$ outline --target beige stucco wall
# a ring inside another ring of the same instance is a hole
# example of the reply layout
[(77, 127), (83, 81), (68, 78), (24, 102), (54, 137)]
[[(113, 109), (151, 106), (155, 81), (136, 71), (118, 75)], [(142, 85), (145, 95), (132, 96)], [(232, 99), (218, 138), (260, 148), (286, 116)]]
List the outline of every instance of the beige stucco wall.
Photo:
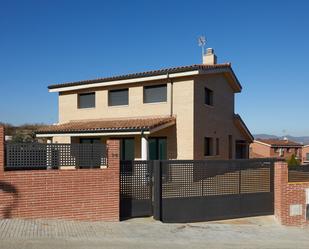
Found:
[[(154, 81), (141, 84), (133, 84), (107, 87), (95, 89), (82, 90), (74, 92), (66, 92), (59, 94), (59, 123), (64, 123), (73, 120), (89, 119), (112, 118), (134, 117), (154, 115), (170, 115), (170, 94), (171, 84), (167, 84), (167, 102), (155, 103), (143, 103), (143, 85), (149, 85), (164, 84), (168, 81)], [(108, 106), (108, 90), (129, 88), (129, 104), (126, 106)], [(95, 108), (78, 109), (77, 102), (78, 104), (78, 93), (96, 92), (96, 104)]]
[[(194, 159), (207, 159), (211, 158), (216, 159), (229, 159), (229, 135), (232, 135), (233, 143), (233, 149), (232, 154), (234, 159), (235, 155), (235, 140), (246, 140), (234, 123), (234, 92), (227, 80), (223, 75), (217, 74), (207, 75), (197, 77), (194, 86), (194, 125), (195, 123), (194, 132)], [(204, 137), (213, 137), (213, 148), (215, 152), (216, 138), (219, 138), (219, 150), (220, 152), (218, 156), (204, 157)], [(213, 91), (213, 106), (204, 105), (204, 90), (206, 87)]]
[(55, 143), (71, 143), (71, 137), (67, 136), (69, 137), (63, 136), (56, 136), (52, 138), (52, 142)]
[[(102, 118), (115, 118), (155, 116), (166, 115), (173, 115), (177, 117), (176, 125), (152, 134), (150, 136), (167, 136), (168, 159), (193, 159), (193, 153), (193, 87), (194, 89), (193, 79), (183, 78), (175, 80), (173, 84), (169, 81), (157, 81), (106, 88), (94, 89), (90, 89), (87, 91), (67, 92), (59, 95), (59, 122), (62, 123), (72, 120), (97, 119)], [(143, 104), (143, 86), (148, 85), (163, 84), (167, 82), (167, 102)], [(108, 89), (120, 89), (129, 87), (129, 106), (108, 107)], [(96, 107), (88, 109), (77, 109), (77, 103), (78, 93), (85, 92), (92, 92), (96, 91)], [(140, 136), (135, 136), (135, 151), (136, 159), (140, 159), (141, 141)], [(64, 138), (55, 138), (54, 141), (62, 141)], [(173, 101), (173, 113), (171, 113), (171, 101)], [(171, 97), (171, 92), (173, 92), (173, 97)], [(71, 140), (67, 139), (68, 143)], [(173, 91), (171, 89), (173, 86)]]
[[(220, 139), (220, 155), (213, 158), (224, 159), (228, 159), (229, 150), (228, 147), (228, 136), (232, 134), (233, 140), (233, 158), (235, 155), (235, 140), (245, 139), (238, 129), (234, 124), (233, 118), (234, 112), (234, 93), (227, 80), (223, 75), (217, 74), (174, 79), (173, 83), (167, 80), (148, 82), (118, 86), (90, 89), (87, 91), (67, 92), (59, 94), (59, 122), (62, 123), (74, 120), (108, 118), (142, 117), (146, 116), (167, 115), (172, 115), (176, 116), (176, 125), (150, 135), (151, 136), (167, 136), (168, 156), (169, 159), (205, 159), (204, 154), (204, 137), (209, 136), (214, 138), (214, 149), (216, 137)], [(167, 102), (146, 104), (143, 103), (143, 86), (147, 85), (162, 84), (166, 82), (168, 87), (167, 96)], [(121, 89), (129, 87), (129, 106), (108, 107), (108, 89)], [(78, 93), (85, 92), (92, 92), (96, 91), (96, 107), (89, 109), (77, 109), (77, 103)], [(204, 105), (204, 87), (206, 86), (214, 91), (214, 107)], [(135, 149), (136, 159), (140, 158), (141, 142), (140, 136), (135, 136)], [(63, 141), (63, 138), (54, 138), (54, 141)], [(171, 102), (173, 102), (173, 110), (171, 113)], [(70, 142), (70, 138), (66, 141)]]

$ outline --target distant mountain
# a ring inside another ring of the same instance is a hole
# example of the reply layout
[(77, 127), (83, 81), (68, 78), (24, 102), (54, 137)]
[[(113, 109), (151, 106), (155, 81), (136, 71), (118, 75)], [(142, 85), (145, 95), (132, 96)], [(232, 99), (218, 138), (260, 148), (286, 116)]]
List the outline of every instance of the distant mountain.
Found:
[(302, 143), (306, 145), (309, 144), (309, 136), (303, 136), (297, 137), (288, 135), (286, 136), (278, 136), (267, 134), (255, 134), (253, 135), (256, 140), (257, 138), (264, 139), (284, 139), (284, 137), (288, 138), (288, 140), (294, 141), (300, 143)]
[(255, 134), (253, 135), (256, 140), (258, 138), (263, 139), (278, 139), (279, 137), (274, 135), (264, 134)]

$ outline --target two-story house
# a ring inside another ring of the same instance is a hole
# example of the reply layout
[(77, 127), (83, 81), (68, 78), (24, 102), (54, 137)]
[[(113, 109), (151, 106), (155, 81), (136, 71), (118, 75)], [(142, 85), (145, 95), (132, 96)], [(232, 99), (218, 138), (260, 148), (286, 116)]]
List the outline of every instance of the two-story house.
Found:
[(275, 158), (290, 159), (293, 154), (296, 158), (301, 159), (302, 157), (302, 149), (303, 145), (293, 141), (291, 141), (287, 139), (256, 139), (250, 146), (250, 158), (257, 158), (270, 157)]
[(37, 131), (37, 137), (45, 137), (56, 143), (87, 143), (104, 142), (110, 138), (116, 138), (121, 140), (121, 158), (125, 160), (140, 159), (205, 159), (209, 158), (218, 159), (248, 158), (249, 152), (249, 144), (253, 141), (253, 137), (240, 117), (234, 113), (235, 94), (241, 92), (242, 88), (230, 64), (217, 64), (213, 49), (208, 49), (203, 58), (203, 64), (184, 66), (98, 79), (52, 85), (48, 87), (50, 92), (58, 92), (59, 106), (59, 123)]

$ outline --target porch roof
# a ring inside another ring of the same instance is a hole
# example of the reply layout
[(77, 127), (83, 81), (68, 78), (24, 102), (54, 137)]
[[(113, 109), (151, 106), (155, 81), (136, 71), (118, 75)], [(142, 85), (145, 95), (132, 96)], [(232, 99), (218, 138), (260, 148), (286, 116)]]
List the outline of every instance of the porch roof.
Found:
[(85, 133), (98, 133), (131, 132), (153, 132), (164, 128), (171, 125), (175, 124), (177, 118), (170, 116), (153, 116), (151, 117), (130, 118), (114, 119), (101, 119), (93, 120), (71, 121), (66, 123), (49, 126), (40, 129), (36, 131), (36, 135), (57, 134)]

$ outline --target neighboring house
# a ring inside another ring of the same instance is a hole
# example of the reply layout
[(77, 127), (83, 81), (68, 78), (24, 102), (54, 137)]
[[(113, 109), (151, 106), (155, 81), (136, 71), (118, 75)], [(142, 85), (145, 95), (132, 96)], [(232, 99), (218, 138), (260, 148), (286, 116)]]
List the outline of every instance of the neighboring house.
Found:
[(203, 64), (171, 68), (98, 79), (53, 85), (49, 86), (49, 91), (59, 93), (59, 123), (39, 130), (37, 136), (46, 138), (59, 143), (89, 143), (104, 142), (110, 138), (116, 138), (121, 140), (121, 159), (129, 160), (136, 159), (206, 159), (210, 158), (219, 159), (248, 158), (249, 154), (249, 144), (253, 141), (253, 137), (240, 117), (234, 113), (235, 94), (241, 92), (242, 88), (230, 64), (217, 64), (215, 55), (212, 49), (208, 49), (203, 59)]
[(302, 152), (302, 162), (305, 164), (309, 164), (309, 145), (305, 145), (304, 147), (303, 145)]
[(299, 159), (303, 158), (302, 157), (302, 146), (304, 145), (291, 141), (287, 139), (282, 140), (278, 139), (256, 139), (250, 146), (250, 158), (261, 158), (265, 157), (290, 159), (292, 155), (294, 155)]

